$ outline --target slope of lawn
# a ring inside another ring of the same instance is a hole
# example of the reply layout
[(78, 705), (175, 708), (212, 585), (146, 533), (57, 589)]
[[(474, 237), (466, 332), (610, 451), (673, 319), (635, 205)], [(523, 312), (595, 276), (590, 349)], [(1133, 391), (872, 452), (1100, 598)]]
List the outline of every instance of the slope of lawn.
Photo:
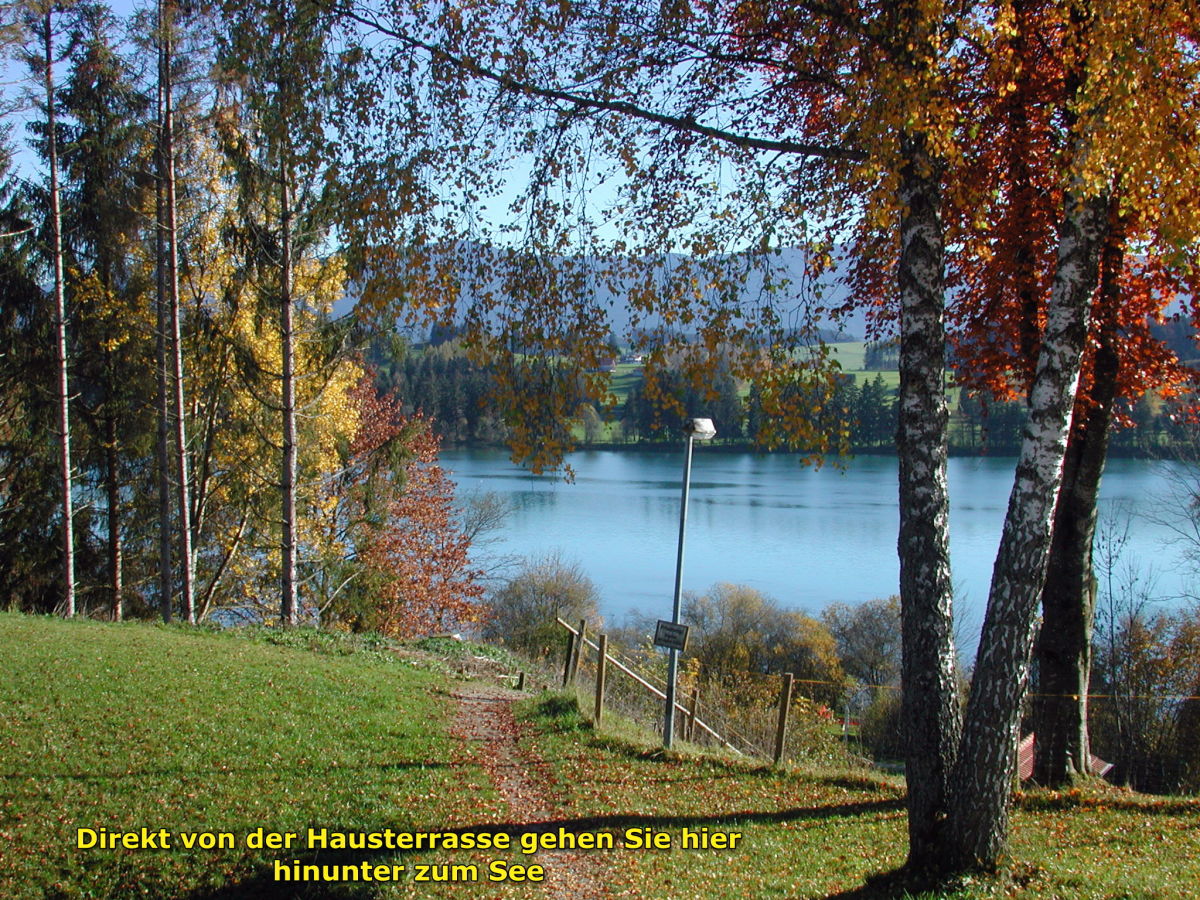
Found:
[[(306, 892), (273, 883), (273, 860), (303, 857), (304, 853), (248, 848), (244, 837), (256, 830), (303, 832), (309, 825), (338, 831), (435, 830), (497, 818), (500, 806), (485, 774), (465, 757), (461, 743), (447, 735), (454, 706), (447, 696), (447, 674), (421, 670), (386, 651), (308, 633), (250, 636), (141, 624), (109, 624), (0, 614), (0, 896), (10, 899), (30, 897), (173, 897), (376, 896), (363, 885), (318, 885)], [(177, 832), (231, 832), (237, 839), (234, 851), (171, 849), (77, 849), (77, 828), (126, 832), (144, 828)]]
[[(532, 727), (526, 740), (538, 756), (552, 763), (558, 783), (568, 786), (568, 807), (576, 825), (592, 829), (648, 828), (671, 837), (670, 850), (612, 850), (608, 862), (613, 895), (652, 898), (733, 898), (907, 897), (910, 893), (881, 877), (905, 861), (906, 827), (901, 782), (856, 772), (777, 771), (744, 763), (690, 759), (656, 749), (652, 739), (644, 743), (595, 731), (575, 712), (554, 708), (545, 700), (525, 704)], [(1014, 817), (1011, 866), (1002, 878), (970, 878), (954, 887), (917, 896), (960, 898), (998, 897), (1127, 900), (1200, 896), (1200, 801), (1152, 798), (1105, 787), (1064, 793), (1034, 792), (1020, 795)], [(680, 849), (683, 829), (698, 832), (706, 827), (712, 832), (739, 832), (743, 836), (735, 849)]]
[[(0, 898), (338, 898), (563, 896), (562, 856), (474, 850), (407, 852), (254, 848), (246, 844), (254, 830), (305, 833), (309, 827), (339, 832), (526, 832), (613, 832), (614, 849), (595, 850), (591, 878), (609, 896), (668, 898), (902, 897), (904, 892), (870, 880), (904, 862), (905, 824), (901, 782), (860, 772), (777, 771), (748, 763), (663, 753), (631, 730), (593, 729), (562, 695), (542, 695), (523, 702), (520, 759), (528, 760), (555, 812), (552, 822), (517, 822), (493, 784), (485, 753), (454, 734), (452, 692), (459, 663), (421, 668), (381, 644), (300, 631), (230, 634), (138, 624), (116, 625), (0, 614)], [(1022, 794), (1014, 816), (1013, 865), (1005, 879), (975, 879), (929, 896), (1142, 900), (1193, 897), (1200, 882), (1200, 802), (1180, 799), (1158, 800), (1100, 787), (1079, 792)], [(237, 838), (234, 849), (105, 849), (76, 847), (78, 828), (111, 831), (228, 832)], [(476, 883), (415, 884), (411, 877), (418, 864), (485, 867), (493, 859), (546, 865), (548, 885)], [(404, 864), (409, 869), (401, 883), (290, 883), (274, 879), (278, 862)], [(682, 830), (741, 833), (733, 849), (681, 849)], [(666, 836), (670, 849), (636, 849), (622, 842), (628, 831)]]

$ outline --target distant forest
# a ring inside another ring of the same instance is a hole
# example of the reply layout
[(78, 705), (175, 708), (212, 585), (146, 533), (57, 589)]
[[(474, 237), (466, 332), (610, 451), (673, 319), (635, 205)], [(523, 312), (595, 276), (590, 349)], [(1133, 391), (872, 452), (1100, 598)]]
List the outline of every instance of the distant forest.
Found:
[[(580, 401), (579, 421), (575, 431), (579, 447), (669, 444), (678, 441), (679, 408), (689, 415), (705, 415), (719, 423), (719, 439), (724, 445), (754, 450), (768, 449), (757, 439), (764, 414), (759, 389), (718, 368), (703, 389), (697, 388), (679, 370), (668, 370), (659, 376), (661, 394), (652, 397), (640, 378), (614, 392), (618, 403), (608, 411)], [(445, 446), (500, 446), (508, 439), (508, 428), (489, 400), (492, 373), (471, 360), (453, 335), (438, 330), (428, 343), (413, 345), (399, 338), (377, 343), (370, 352), (379, 391), (395, 393), (408, 413), (421, 413), (430, 419)], [(844, 448), (852, 452), (889, 452), (895, 448), (898, 391), (881, 373), (895, 370), (896, 342), (878, 342), (864, 347), (864, 368), (876, 372), (843, 375), (831, 395), (819, 398), (822, 423), (830, 430), (840, 429), (845, 436)], [(1023, 400), (994, 401), (961, 391), (951, 391), (950, 451), (962, 454), (1016, 455), (1027, 410)], [(1172, 404), (1146, 394), (1123, 412), (1121, 427), (1113, 431), (1109, 450), (1117, 455), (1158, 456), (1174, 452), (1190, 440), (1187, 423)], [(1170, 326), (1162, 326), (1165, 336), (1184, 346), (1192, 346), (1185, 329), (1167, 334)]]

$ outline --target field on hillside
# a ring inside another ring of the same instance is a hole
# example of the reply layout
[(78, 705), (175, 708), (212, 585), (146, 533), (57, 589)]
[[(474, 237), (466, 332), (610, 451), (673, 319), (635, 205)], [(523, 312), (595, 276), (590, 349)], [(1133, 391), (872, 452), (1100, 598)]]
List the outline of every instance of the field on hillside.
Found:
[[(571, 897), (570, 859), (550, 853), (451, 848), (427, 851), (250, 846), (257, 829), (278, 833), (449, 833), (454, 841), (542, 831), (546, 836), (612, 835), (613, 847), (586, 851), (593, 896), (659, 898), (907, 897), (876, 877), (903, 863), (905, 837), (902, 781), (860, 770), (775, 770), (755, 763), (662, 753), (655, 739), (614, 718), (595, 731), (565, 694), (539, 694), (522, 701), (512, 728), (466, 739), (458, 665), (369, 639), (340, 638), (309, 631), (225, 633), (141, 624), (116, 625), (0, 614), (0, 896), (7, 898), (216, 898)], [(1193, 897), (1200, 880), (1200, 800), (1150, 798), (1099, 787), (1074, 792), (1022, 794), (1015, 813), (1012, 866), (1004, 879), (972, 879), (925, 897), (1120, 900)], [(295, 883), (278, 879), (278, 865), (406, 866), (399, 882)], [(494, 861), (506, 866), (544, 864), (548, 883), (414, 882), (417, 866), (440, 866), (446, 876)], [(89, 841), (101, 834), (168, 831), (171, 847), (78, 846), (81, 828)], [(225, 833), (235, 842), (231, 849), (186, 849), (180, 836)], [(686, 834), (695, 838), (738, 835), (734, 846), (681, 847)], [(539, 796), (542, 813), (518, 815), (526, 793)], [(492, 651), (467, 645), (460, 660)]]
[[(843, 372), (856, 378), (859, 384), (872, 379), (878, 374), (882, 376), (885, 384), (893, 390), (899, 387), (899, 371), (889, 370), (881, 372), (863, 369), (866, 343), (859, 341), (833, 343), (829, 345)], [(642, 368), (640, 364), (622, 363), (617, 365), (612, 375), (610, 389), (617, 401), (618, 409), (625, 403), (631, 389), (642, 381)]]
[[(0, 614), (0, 776), (0, 895), (8, 900), (48, 897), (292, 897), (298, 893), (273, 882), (273, 861), (303, 855), (245, 846), (254, 830), (302, 832), (310, 826), (340, 831), (431, 830), (495, 819), (501, 808), (486, 778), (447, 734), (453, 710), (445, 674), (419, 669), (388, 652), (297, 633), (286, 647), (242, 636), (141, 624), (118, 625)], [(234, 850), (185, 850), (176, 839), (171, 850), (77, 848), (79, 828), (123, 833), (147, 828), (175, 833), (228, 832), (237, 840)], [(367, 896), (348, 887), (322, 886), (310, 896)]]

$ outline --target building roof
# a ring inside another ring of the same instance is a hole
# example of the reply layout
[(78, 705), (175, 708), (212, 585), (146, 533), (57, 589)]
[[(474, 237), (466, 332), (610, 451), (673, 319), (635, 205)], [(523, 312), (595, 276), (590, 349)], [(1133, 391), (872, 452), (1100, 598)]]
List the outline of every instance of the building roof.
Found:
[[(1019, 746), (1018, 767), (1020, 780), (1025, 781), (1032, 778), (1034, 765), (1035, 745), (1035, 733), (1030, 733), (1023, 738)], [(1094, 754), (1090, 754), (1090, 774), (1104, 777), (1113, 769), (1113, 764), (1105, 761)]]

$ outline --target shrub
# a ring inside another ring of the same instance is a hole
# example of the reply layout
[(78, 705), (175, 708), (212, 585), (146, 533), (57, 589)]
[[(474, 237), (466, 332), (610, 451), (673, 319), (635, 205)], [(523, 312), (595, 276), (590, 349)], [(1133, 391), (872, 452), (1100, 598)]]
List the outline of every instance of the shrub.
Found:
[(874, 699), (864, 712), (860, 722), (860, 740), (865, 750), (875, 761), (902, 759), (904, 754), (901, 714), (901, 697), (899, 691), (891, 690), (878, 690)]
[(557, 617), (573, 623), (581, 619), (598, 620), (598, 592), (594, 584), (583, 572), (579, 564), (564, 561), (558, 553), (525, 560), (517, 573), (494, 592), (491, 598), (491, 613), (484, 623), (482, 633), (484, 639), (500, 642), (511, 648), (535, 657), (547, 656), (562, 641), (564, 633), (556, 623)]

